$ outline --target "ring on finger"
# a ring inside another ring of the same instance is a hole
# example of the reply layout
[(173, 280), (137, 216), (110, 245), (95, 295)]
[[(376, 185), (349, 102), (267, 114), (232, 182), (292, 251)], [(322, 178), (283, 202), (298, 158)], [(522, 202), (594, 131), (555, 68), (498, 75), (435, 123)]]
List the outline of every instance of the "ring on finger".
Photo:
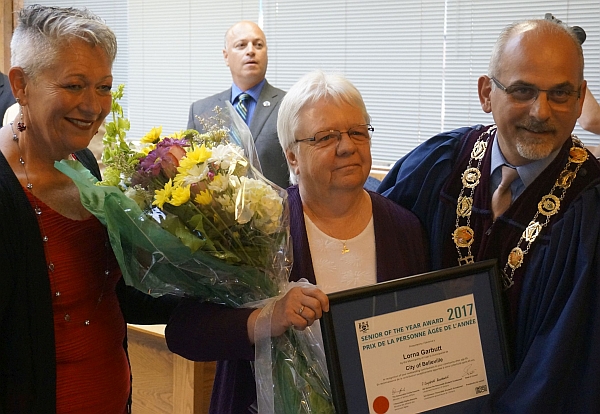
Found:
[(302, 313), (305, 307), (306, 306), (302, 305), (301, 306), (299, 309), (298, 314), (301, 315), (302, 315)]

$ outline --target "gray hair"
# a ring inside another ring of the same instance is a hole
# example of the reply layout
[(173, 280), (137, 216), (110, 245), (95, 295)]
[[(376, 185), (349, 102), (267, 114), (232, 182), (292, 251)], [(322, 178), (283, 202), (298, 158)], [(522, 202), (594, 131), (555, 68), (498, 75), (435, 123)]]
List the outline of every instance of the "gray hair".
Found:
[(548, 35), (565, 34), (571, 38), (576, 49), (580, 60), (580, 81), (583, 80), (584, 62), (583, 51), (579, 40), (576, 33), (572, 28), (561, 22), (552, 21), (544, 19), (533, 19), (516, 22), (504, 28), (498, 38), (492, 51), (487, 74), (491, 77), (498, 77), (502, 68), (501, 62), (506, 45), (511, 38), (515, 35), (526, 31), (532, 29), (541, 34)]
[(21, 67), (26, 74), (34, 78), (43, 69), (54, 63), (56, 55), (60, 50), (74, 40), (81, 39), (93, 46), (98, 46), (104, 50), (112, 63), (116, 57), (117, 49), (116, 37), (112, 30), (106, 25), (102, 19), (86, 9), (66, 8), (32, 5), (23, 8), (18, 15), (18, 24), (13, 34), (11, 45), (11, 65)]
[[(370, 123), (370, 118), (361, 94), (351, 82), (341, 74), (327, 73), (321, 70), (316, 70), (305, 75), (291, 87), (282, 100), (278, 113), (277, 128), (279, 141), (284, 151), (290, 150), (297, 145), (295, 135), (300, 127), (300, 112), (305, 108), (325, 99), (329, 100), (334, 103), (343, 103), (351, 105), (360, 109), (367, 123)], [(290, 183), (297, 184), (297, 177), (290, 168)]]

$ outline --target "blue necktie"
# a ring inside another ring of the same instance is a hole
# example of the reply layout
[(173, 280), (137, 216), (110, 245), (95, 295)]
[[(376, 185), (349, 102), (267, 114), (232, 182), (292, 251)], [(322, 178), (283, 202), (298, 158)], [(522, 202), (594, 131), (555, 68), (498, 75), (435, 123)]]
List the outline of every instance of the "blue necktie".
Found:
[(238, 113), (247, 125), (248, 117), (248, 110), (246, 104), (250, 98), (251, 98), (249, 94), (245, 93), (243, 93), (239, 95), (237, 105), (236, 103), (235, 108)]

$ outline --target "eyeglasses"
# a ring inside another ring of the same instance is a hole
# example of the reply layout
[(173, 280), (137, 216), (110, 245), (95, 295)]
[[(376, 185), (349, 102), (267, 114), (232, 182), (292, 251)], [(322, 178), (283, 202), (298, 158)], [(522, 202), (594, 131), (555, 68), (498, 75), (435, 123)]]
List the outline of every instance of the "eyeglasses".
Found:
[(523, 105), (531, 105), (538, 97), (540, 92), (546, 92), (549, 103), (558, 109), (562, 109), (575, 97), (579, 100), (581, 87), (577, 90), (573, 90), (570, 86), (552, 88), (547, 90), (541, 89), (531, 85), (516, 84), (506, 87), (498, 81), (495, 77), (490, 77), (496, 86), (506, 93), (512, 100), (515, 103)]
[(314, 136), (306, 139), (295, 140), (296, 143), (305, 142), (309, 145), (321, 148), (329, 146), (340, 141), (343, 133), (347, 133), (350, 139), (356, 144), (362, 144), (370, 142), (374, 128), (369, 124), (363, 124), (351, 128), (346, 131), (333, 130), (329, 130), (317, 132)]

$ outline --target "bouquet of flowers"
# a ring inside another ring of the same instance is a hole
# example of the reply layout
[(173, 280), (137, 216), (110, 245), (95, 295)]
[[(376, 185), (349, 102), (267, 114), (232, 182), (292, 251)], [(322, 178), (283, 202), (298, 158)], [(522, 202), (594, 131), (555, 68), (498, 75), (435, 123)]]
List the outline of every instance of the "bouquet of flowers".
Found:
[(191, 295), (206, 301), (235, 307), (247, 305), (265, 307), (257, 323), (256, 366), (260, 412), (295, 413), (334, 413), (324, 355), (317, 331), (309, 329), (302, 332), (290, 329), (280, 337), (270, 338), (270, 313), (275, 299), (291, 288), (288, 281), (291, 259), (286, 191), (271, 183), (262, 176), (250, 131), (229, 104), (226, 109), (215, 108), (214, 115), (202, 119), (204, 133), (188, 130), (164, 137), (161, 128), (154, 128), (140, 140), (139, 147), (127, 142), (125, 138), (129, 125), (118, 102), (124, 93), (122, 84), (113, 94), (112, 121), (106, 124), (103, 158), (105, 179), (99, 183), (79, 162), (63, 160), (55, 166), (71, 178), (79, 188), (82, 204), (106, 225), (111, 243), (126, 283), (155, 296), (166, 294)]

